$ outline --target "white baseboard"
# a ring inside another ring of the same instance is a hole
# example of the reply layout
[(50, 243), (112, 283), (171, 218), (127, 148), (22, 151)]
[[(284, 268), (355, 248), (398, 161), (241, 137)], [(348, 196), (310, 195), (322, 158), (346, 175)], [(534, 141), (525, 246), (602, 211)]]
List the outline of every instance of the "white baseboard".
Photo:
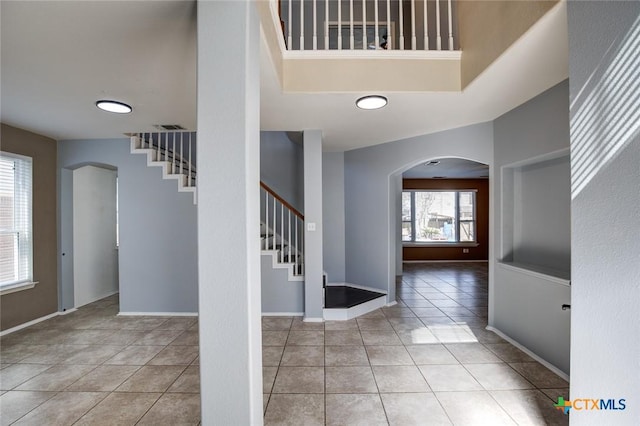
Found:
[(77, 308), (69, 308), (71, 309), (66, 309), (60, 312), (57, 313), (60, 315), (67, 315), (74, 312), (78, 310)]
[(305, 322), (324, 322), (324, 318), (318, 318), (308, 317), (304, 317), (303, 320)]
[(295, 316), (303, 316), (305, 312), (263, 312), (262, 315), (264, 317), (270, 317)]
[(350, 308), (338, 308), (324, 309), (323, 313), (325, 320), (349, 320), (373, 311), (382, 307), (386, 306), (386, 296), (381, 296), (377, 298), (355, 306)]
[(526, 347), (521, 344), (499, 330), (491, 326), (486, 326), (486, 329), (495, 333), (499, 336), (531, 357), (560, 377), (568, 382), (570, 381), (570, 377), (559, 369), (530, 350)]
[[(93, 300), (86, 302), (81, 305), (77, 306), (76, 304), (75, 308), (80, 308), (99, 301), (101, 300), (119, 293), (119, 289), (116, 289), (118, 290), (108, 292), (96, 297), (97, 298), (93, 298)], [(75, 306), (75, 301), (74, 304)]]
[(338, 283), (328, 283), (325, 285), (330, 286), (344, 286), (366, 290), (383, 294), (387, 295), (388, 291), (377, 288), (366, 286), (349, 283), (344, 282), (340, 282)]
[(28, 327), (41, 322), (52, 318), (57, 316), (61, 314), (60, 312), (55, 312), (48, 315), (32, 320), (11, 328), (5, 330), (0, 332), (0, 336), (4, 336)]
[(199, 313), (195, 312), (120, 312), (116, 315), (121, 316), (163, 316), (184, 317), (197, 317)]
[(397, 301), (393, 301), (391, 302), (386, 304), (386, 307), (390, 307), (396, 305), (397, 305)]

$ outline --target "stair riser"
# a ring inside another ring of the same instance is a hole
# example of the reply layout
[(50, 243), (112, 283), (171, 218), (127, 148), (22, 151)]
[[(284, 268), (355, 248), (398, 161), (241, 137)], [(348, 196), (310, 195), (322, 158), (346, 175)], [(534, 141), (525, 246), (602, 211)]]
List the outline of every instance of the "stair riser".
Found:
[[(184, 173), (175, 173), (174, 163), (171, 161), (164, 161), (164, 156), (160, 154), (156, 148), (140, 147), (143, 146), (138, 137), (131, 137), (131, 152), (135, 154), (145, 154), (147, 158), (147, 166), (152, 167), (161, 167), (163, 179), (176, 180), (178, 187), (178, 192), (192, 192), (193, 202), (195, 205), (197, 201), (196, 195), (195, 174), (195, 168), (192, 167), (191, 183), (189, 177), (188, 170)], [(177, 168), (179, 171), (180, 167)]]

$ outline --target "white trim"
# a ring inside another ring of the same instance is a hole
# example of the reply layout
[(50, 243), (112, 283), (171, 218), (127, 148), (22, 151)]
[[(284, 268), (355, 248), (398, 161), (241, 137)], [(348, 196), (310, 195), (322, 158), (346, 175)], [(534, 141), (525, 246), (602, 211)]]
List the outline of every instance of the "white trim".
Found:
[(265, 317), (277, 317), (286, 316), (286, 317), (290, 316), (294, 316), (299, 317), (304, 316), (304, 312), (262, 312), (262, 316)]
[[(188, 182), (191, 177), (180, 173), (172, 173), (172, 162), (161, 160), (156, 160), (153, 158), (157, 150), (153, 148), (137, 148), (139, 138), (136, 136), (131, 136), (130, 152), (133, 154), (146, 154), (147, 167), (162, 167), (162, 178), (166, 180), (175, 179), (177, 183), (178, 192), (192, 193), (194, 206), (197, 202), (197, 195), (196, 186), (189, 186)], [(179, 157), (180, 161), (187, 161), (176, 153), (173, 155)], [(191, 171), (195, 173), (196, 169), (192, 166)], [(149, 132), (152, 133), (164, 133), (162, 132)]]
[(78, 309), (74, 307), (75, 308), (66, 309), (57, 313), (60, 315), (67, 315), (74, 312), (78, 310)]
[(496, 263), (502, 268), (541, 279), (545, 281), (554, 283), (569, 287), (572, 284), (570, 280), (560, 277), (562, 271), (556, 271), (549, 268), (537, 267), (534, 265), (530, 265), (499, 261)]
[[(270, 1), (269, 8), (274, 26), (276, 29), (276, 34), (279, 34), (281, 32), (280, 15), (277, 9), (277, 2), (273, 1)], [(278, 44), (281, 53), (285, 52), (287, 51), (287, 47), (285, 43), (285, 37), (279, 37), (279, 36), (275, 38), (278, 40)], [(263, 25), (260, 25), (261, 32), (261, 36), (263, 36), (265, 30)], [(261, 38), (262, 40), (266, 38)]]
[(119, 289), (111, 292), (105, 293), (103, 295), (97, 296), (94, 300), (90, 301), (87, 302), (79, 306), (76, 306), (72, 309), (77, 309), (91, 304), (112, 296), (119, 293)]
[(295, 262), (284, 262), (280, 263), (278, 259), (280, 250), (274, 250), (271, 249), (267, 250), (261, 250), (261, 255), (266, 256), (272, 255), (272, 269), (287, 269), (288, 273), (288, 282), (304, 282), (304, 275), (294, 275), (295, 271)]
[(303, 322), (310, 322), (319, 323), (324, 322), (324, 318), (319, 318), (305, 317), (304, 319), (303, 317)]
[(382, 307), (386, 306), (386, 294), (379, 297), (349, 308), (337, 308), (323, 309), (323, 315), (325, 320), (349, 320), (373, 311)]
[(0, 154), (7, 157), (11, 157), (15, 159), (33, 162), (33, 158), (29, 156), (15, 153), (11, 152), (5, 151), (0, 150)]
[(486, 330), (492, 331), (505, 340), (522, 351), (560, 377), (568, 382), (570, 381), (570, 376), (566, 374), (556, 367), (533, 352), (529, 349), (510, 337), (494, 327), (490, 326), (486, 326)]
[(486, 260), (403, 260), (403, 263), (487, 263), (490, 261)]
[(566, 147), (559, 150), (554, 151), (536, 156), (504, 165), (500, 167), (501, 169), (512, 168), (519, 168), (525, 166), (532, 165), (538, 163), (565, 157), (570, 156), (570, 147)]
[(117, 316), (163, 316), (184, 317), (197, 317), (199, 313), (195, 312), (122, 312), (122, 311), (117, 314)]
[(453, 51), (395, 50), (367, 50), (288, 50), (284, 51), (282, 56), (284, 60), (294, 60), (298, 59), (313, 60), (342, 59), (352, 59), (357, 60), (364, 59), (383, 60), (396, 59), (419, 60), (453, 60), (460, 61), (462, 56), (462, 51)]
[(336, 283), (327, 283), (326, 286), (343, 286), (366, 290), (386, 295), (388, 294), (388, 291), (372, 287), (359, 285), (350, 283), (343, 282), (340, 282)]
[(28, 327), (30, 326), (57, 316), (61, 314), (58, 312), (54, 312), (54, 313), (35, 319), (19, 325), (0, 332), (0, 337)]
[(36, 287), (34, 286), (40, 282), (37, 281), (29, 281), (25, 282), (21, 282), (12, 284), (5, 285), (0, 287), (0, 296), (16, 292), (30, 289)]
[(389, 307), (399, 304), (396, 302), (398, 301), (393, 301), (389, 303), (388, 303), (384, 306)]

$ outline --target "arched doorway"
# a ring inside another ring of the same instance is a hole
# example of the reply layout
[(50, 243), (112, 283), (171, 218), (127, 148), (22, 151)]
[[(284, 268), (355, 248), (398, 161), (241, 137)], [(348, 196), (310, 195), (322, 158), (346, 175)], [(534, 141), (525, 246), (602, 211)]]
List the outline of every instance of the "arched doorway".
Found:
[(117, 195), (117, 169), (111, 165), (101, 164), (80, 164), (73, 167), (61, 169), (61, 196), (60, 200), (61, 228), (60, 233), (62, 253), (61, 268), (60, 305), (63, 311), (79, 307), (119, 292), (118, 254)]
[[(401, 233), (397, 256), (406, 261), (487, 261), (489, 244), (489, 165), (461, 158), (444, 157), (425, 161), (401, 173), (401, 196), (400, 217), (396, 219)], [(396, 276), (403, 265), (397, 265)]]

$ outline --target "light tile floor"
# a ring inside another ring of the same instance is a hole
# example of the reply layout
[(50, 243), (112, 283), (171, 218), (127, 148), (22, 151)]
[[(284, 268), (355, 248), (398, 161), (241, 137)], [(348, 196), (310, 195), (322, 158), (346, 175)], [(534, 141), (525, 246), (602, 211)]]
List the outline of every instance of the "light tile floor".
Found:
[(119, 298), (115, 295), (81, 308), (70, 314), (56, 317), (2, 337), (0, 341), (0, 425), (148, 425), (200, 424), (200, 403), (197, 319), (188, 317), (117, 317)]
[(298, 318), (263, 317), (263, 352), (265, 425), (502, 425), (567, 425), (569, 418), (552, 406), (559, 395), (568, 399), (568, 383), (498, 336), (487, 330), (487, 265), (480, 263), (440, 263), (436, 264), (405, 264), (403, 279), (397, 283), (398, 305), (381, 309), (357, 319), (343, 322), (305, 323)]
[[(558, 395), (567, 398), (569, 384), (493, 333), (485, 330), (487, 310), (487, 269), (485, 264), (452, 264), (406, 264), (403, 279), (397, 285), (398, 305), (378, 310), (356, 320), (340, 322), (304, 323), (298, 318), (263, 318), (263, 361), (265, 425), (429, 425), (568, 424), (568, 418), (552, 406)], [(0, 423), (27, 425), (156, 425), (199, 424), (200, 418), (198, 327), (196, 318), (136, 317), (117, 317), (118, 297), (112, 296), (84, 307), (68, 315), (57, 317), (3, 337), (0, 341)]]

